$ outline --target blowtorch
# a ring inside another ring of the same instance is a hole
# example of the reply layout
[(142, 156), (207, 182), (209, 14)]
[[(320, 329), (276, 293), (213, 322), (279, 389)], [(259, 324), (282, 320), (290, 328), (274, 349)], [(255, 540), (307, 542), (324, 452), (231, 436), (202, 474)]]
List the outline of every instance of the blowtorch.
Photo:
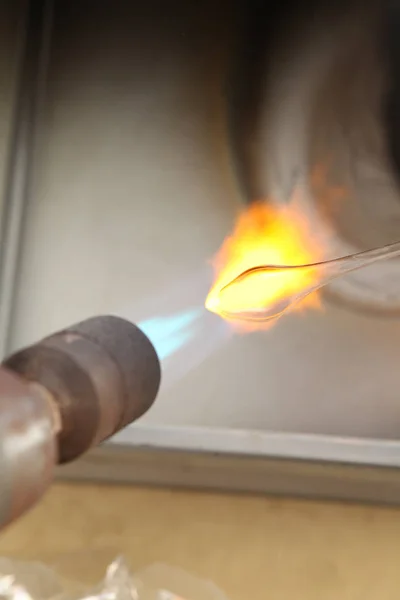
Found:
[(39, 500), (54, 478), (56, 465), (75, 460), (92, 447), (97, 445), (140, 417), (150, 408), (158, 392), (161, 375), (160, 363), (155, 349), (144, 333), (132, 323), (118, 317), (104, 316), (90, 319), (45, 338), (40, 342), (13, 354), (0, 365), (0, 530), (19, 517)]

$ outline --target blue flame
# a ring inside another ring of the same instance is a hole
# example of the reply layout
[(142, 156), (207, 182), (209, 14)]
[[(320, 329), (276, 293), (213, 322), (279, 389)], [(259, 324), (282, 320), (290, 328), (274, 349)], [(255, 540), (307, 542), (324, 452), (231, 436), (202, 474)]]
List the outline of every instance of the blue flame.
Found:
[(194, 324), (203, 311), (197, 308), (180, 312), (167, 316), (154, 317), (141, 322), (139, 326), (152, 342), (156, 350), (160, 360), (164, 360), (182, 348), (192, 339), (194, 332)]

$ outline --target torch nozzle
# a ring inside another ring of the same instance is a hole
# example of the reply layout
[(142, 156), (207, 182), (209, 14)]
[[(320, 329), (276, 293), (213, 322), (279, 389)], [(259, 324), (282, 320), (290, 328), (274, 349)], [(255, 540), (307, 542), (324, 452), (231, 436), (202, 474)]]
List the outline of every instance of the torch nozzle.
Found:
[(92, 447), (97, 445), (140, 417), (152, 406), (158, 392), (161, 375), (159, 359), (153, 346), (145, 334), (129, 321), (112, 316), (93, 318), (54, 334), (6, 359), (0, 369), (0, 528), (27, 510), (44, 492), (52, 480), (55, 464), (75, 460)]

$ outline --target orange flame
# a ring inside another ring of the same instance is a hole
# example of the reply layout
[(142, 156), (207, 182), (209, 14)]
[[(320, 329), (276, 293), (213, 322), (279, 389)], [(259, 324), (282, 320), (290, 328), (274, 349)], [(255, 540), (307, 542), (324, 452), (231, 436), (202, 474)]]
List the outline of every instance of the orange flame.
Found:
[[(234, 293), (224, 295), (223, 307), (219, 300), (220, 290), (244, 271), (255, 266), (270, 265), (295, 265), (315, 263), (325, 258), (325, 244), (314, 234), (312, 222), (305, 217), (296, 201), (279, 207), (263, 203), (252, 204), (247, 210), (240, 215), (233, 232), (223, 243), (213, 262), (216, 278), (206, 300), (205, 307), (229, 321), (224, 313), (235, 312), (249, 307), (260, 308), (271, 306), (277, 302), (288, 298), (317, 283), (315, 270), (297, 271), (287, 271), (281, 276), (270, 277), (268, 287), (262, 275), (250, 277), (240, 285), (234, 286)], [(298, 304), (293, 305), (294, 310), (305, 307), (321, 307), (318, 293), (314, 292)], [(265, 329), (271, 322), (255, 322), (250, 326), (237, 322), (236, 326), (243, 330)]]

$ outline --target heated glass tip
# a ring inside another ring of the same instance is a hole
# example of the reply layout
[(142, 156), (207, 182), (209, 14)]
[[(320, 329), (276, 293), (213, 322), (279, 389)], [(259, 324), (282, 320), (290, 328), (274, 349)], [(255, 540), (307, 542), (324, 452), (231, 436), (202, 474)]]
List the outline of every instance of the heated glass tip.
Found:
[(220, 306), (220, 300), (219, 298), (214, 296), (215, 297), (210, 297), (206, 299), (205, 306), (206, 309), (210, 312), (214, 313), (218, 313), (218, 310)]

